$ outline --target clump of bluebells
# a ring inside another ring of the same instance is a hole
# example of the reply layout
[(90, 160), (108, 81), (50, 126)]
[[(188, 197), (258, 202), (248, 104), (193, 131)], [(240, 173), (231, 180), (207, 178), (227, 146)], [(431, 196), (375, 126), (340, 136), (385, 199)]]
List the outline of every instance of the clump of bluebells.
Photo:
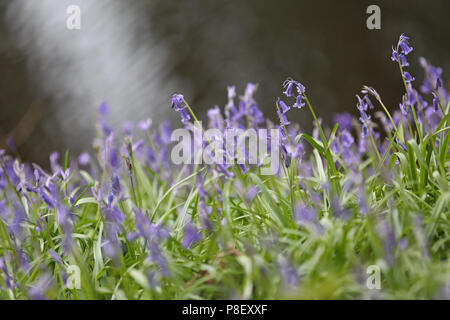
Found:
[[(182, 94), (172, 95), (172, 108), (180, 114), (183, 126), (192, 131), (199, 126), (201, 134), (191, 142), (212, 155), (235, 158), (236, 154), (214, 144), (228, 131), (266, 128), (279, 130), (281, 168), (272, 175), (261, 175), (259, 164), (213, 162), (205, 164), (176, 164), (171, 161), (171, 126), (167, 121), (156, 127), (149, 119), (136, 124), (125, 123), (121, 130), (114, 130), (107, 123), (108, 106), (106, 102), (99, 107), (97, 123), (98, 133), (92, 150), (75, 157), (69, 154), (50, 154), (50, 171), (35, 164), (22, 163), (19, 158), (0, 150), (0, 299), (205, 299), (228, 298), (259, 299), (292, 298), (334, 299), (377, 298), (449, 298), (450, 264), (450, 220), (449, 93), (444, 86), (443, 71), (421, 57), (419, 61), (425, 72), (424, 82), (416, 89), (413, 76), (406, 70), (412, 49), (408, 37), (402, 35), (393, 50), (391, 59), (398, 64), (405, 91), (399, 95), (400, 108), (385, 105), (380, 94), (366, 85), (356, 97), (357, 119), (346, 113), (334, 116), (335, 124), (331, 129), (324, 128), (307, 95), (306, 86), (290, 78), (283, 85), (283, 98), (277, 98), (274, 105), (280, 123), (273, 123), (263, 116), (254, 97), (258, 85), (250, 83), (239, 97), (234, 86), (228, 88), (228, 101), (223, 110), (216, 106), (208, 111), (208, 126), (204, 129)], [(289, 120), (294, 112), (309, 113), (314, 121), (314, 132), (310, 136)], [(369, 290), (367, 269), (379, 271), (380, 290)], [(251, 156), (245, 146), (241, 146), (246, 159)], [(217, 129), (215, 134), (208, 134), (207, 129)]]

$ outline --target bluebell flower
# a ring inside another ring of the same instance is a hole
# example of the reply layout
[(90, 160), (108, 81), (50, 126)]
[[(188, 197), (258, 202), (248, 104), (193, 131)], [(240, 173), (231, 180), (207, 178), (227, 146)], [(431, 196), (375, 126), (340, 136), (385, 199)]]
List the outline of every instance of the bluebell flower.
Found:
[(68, 253), (71, 251), (73, 244), (72, 229), (73, 231), (73, 219), (72, 214), (69, 210), (69, 209), (61, 205), (57, 205), (57, 219), (58, 223), (60, 226), (64, 235), (63, 246), (65, 252)]
[(257, 196), (259, 192), (259, 188), (255, 186), (251, 186), (246, 192), (244, 198), (245, 196), (245, 200), (249, 203)]
[(420, 89), (425, 94), (431, 93), (432, 90), (433, 92), (433, 85), (435, 90), (437, 90), (438, 84), (439, 82), (440, 84), (439, 88), (440, 87), (442, 87), (441, 78), (443, 70), (439, 67), (435, 67), (424, 58), (420, 56), (419, 61), (421, 66), (424, 70), (426, 74)]
[(236, 90), (234, 84), (233, 86), (229, 86), (227, 92), (228, 90), (228, 95), (227, 95), (229, 100), (234, 99), (236, 96)]
[(412, 50), (413, 52), (413, 48), (409, 46), (408, 40), (409, 42), (409, 37), (406, 36), (402, 34), (401, 36), (400, 34), (400, 38), (398, 44), (398, 45), (401, 49), (401, 51), (404, 55), (408, 55)]
[(295, 159), (301, 158), (299, 157), (303, 154), (304, 150), (304, 147), (301, 141), (295, 146), (294, 153), (293, 151), (292, 156)]
[(109, 107), (107, 102), (105, 101), (103, 101), (98, 108), (98, 111), (101, 116), (106, 116), (109, 112)]
[(2, 270), (4, 275), (4, 281), (8, 289), (13, 289), (14, 287), (14, 281), (9, 272), (4, 261), (4, 257), (0, 257), (0, 270)]
[(114, 175), (111, 179), (112, 187), (112, 191), (114, 196), (118, 198), (121, 193), (121, 187), (119, 179), (120, 178), (116, 175)]
[(344, 130), (344, 129), (349, 130), (351, 130), (352, 126), (352, 122), (353, 118), (351, 114), (349, 113), (338, 113), (340, 114), (335, 114), (333, 117), (333, 121), (339, 125), (339, 129)]
[(161, 274), (164, 277), (169, 277), (170, 275), (170, 271), (168, 267), (168, 264), (166, 259), (162, 253), (157, 243), (152, 241), (149, 245), (150, 249), (150, 257), (149, 255), (150, 260), (157, 264), (159, 266)]
[[(280, 121), (280, 125), (282, 126), (286, 126), (290, 124), (290, 123), (287, 118), (285, 114), (281, 110), (277, 109), (277, 113), (279, 117)], [(283, 128), (282, 131), (284, 131)]]
[(186, 105), (184, 101), (184, 96), (180, 94), (173, 94), (171, 101), (172, 101), (171, 107), (176, 111), (180, 113), (181, 119), (181, 121), (185, 124), (190, 121), (190, 116), (186, 109)]
[(183, 247), (187, 248), (186, 249), (190, 248), (193, 244), (201, 240), (202, 236), (195, 226), (190, 223), (189, 223), (185, 226), (184, 231), (184, 236), (182, 242)]
[(285, 113), (290, 110), (290, 107), (286, 105), (286, 103), (279, 98), (277, 98), (277, 103), (281, 108), (282, 113)]
[(129, 121), (125, 121), (124, 123), (123, 121), (121, 128), (122, 126), (122, 131), (124, 135), (129, 136), (131, 135), (133, 130), (134, 126), (133, 122)]
[(284, 257), (280, 255), (277, 260), (277, 266), (281, 273), (282, 280), (283, 282), (283, 286), (288, 289), (292, 289), (298, 286), (300, 281), (300, 278), (292, 263), (289, 261)]
[(442, 83), (440, 77), (437, 77), (435, 86), (435, 90), (438, 91), (440, 87), (441, 88), (442, 87)]
[(406, 99), (404, 100), (406, 105), (408, 106), (412, 106), (416, 104), (417, 102), (417, 92), (414, 90), (410, 84), (408, 84), (408, 91), (406, 95)]
[(56, 199), (53, 198), (45, 189), (46, 188), (42, 188), (39, 190), (39, 194), (42, 199), (47, 205), (50, 209), (54, 208), (56, 205)]
[(407, 148), (398, 138), (397, 136), (395, 140), (399, 146), (406, 152), (408, 152)]
[(28, 296), (33, 300), (44, 300), (48, 297), (46, 297), (47, 293), (53, 284), (53, 281), (50, 275), (51, 274), (46, 273), (37, 280), (28, 290)]
[(299, 93), (296, 98), (296, 102), (294, 103), (293, 107), (299, 109), (303, 108), (305, 105), (306, 104), (302, 101), (304, 100), (303, 94)]
[(400, 62), (402, 67), (406, 67), (410, 65), (409, 64), (407, 60), (406, 59), (405, 55), (401, 54), (400, 56), (399, 54), (400, 60)]
[(78, 159), (78, 163), (82, 166), (84, 166), (88, 165), (90, 160), (90, 156), (89, 153), (85, 152), (83, 152), (83, 153), (79, 155)]
[(434, 110), (436, 113), (439, 109), (439, 106), (438, 97), (434, 92), (432, 92), (433, 98), (433, 104)]
[(408, 116), (408, 112), (407, 107), (405, 101), (405, 99), (403, 99), (402, 103), (399, 104), (399, 108), (400, 108), (402, 114), (406, 116), (407, 114)]
[(392, 265), (394, 261), (394, 250), (396, 243), (396, 238), (394, 232), (392, 228), (386, 221), (383, 221), (378, 225), (377, 230), (381, 241), (383, 245), (384, 250), (385, 258), (389, 265)]
[(49, 250), (49, 254), (54, 261), (60, 265), (62, 265), (62, 261), (60, 257), (57, 252), (51, 249)]
[(409, 72), (405, 71), (404, 72), (403, 74), (406, 82), (409, 83), (415, 80), (415, 78), (410, 75)]
[(150, 129), (152, 122), (152, 121), (149, 117), (148, 119), (139, 121), (138, 126), (139, 130), (144, 131), (148, 131)]
[(354, 143), (354, 139), (350, 132), (346, 129), (345, 129), (341, 131), (340, 139), (340, 143), (343, 147), (347, 149), (351, 147)]
[(392, 61), (396, 62), (400, 61), (398, 59), (398, 54), (396, 50), (397, 49), (392, 48), (392, 52), (391, 59)]
[(60, 171), (61, 170), (61, 166), (60, 166), (58, 161), (59, 159), (59, 154), (58, 152), (54, 152), (52, 153), (51, 153), (49, 158), (50, 160), (51, 169), (53, 173), (56, 173)]
[(319, 233), (321, 233), (324, 231), (322, 225), (321, 226), (317, 217), (317, 213), (313, 208), (304, 206), (303, 204), (297, 204), (294, 209), (294, 217), (299, 225), (300, 225), (307, 228), (312, 229)]
[(292, 97), (293, 96), (293, 92), (294, 86), (298, 83), (294, 80), (292, 79), (287, 79), (283, 84), (284, 89), (285, 87), (285, 91), (282, 93), (284, 94), (288, 97)]
[(221, 113), (220, 109), (218, 106), (214, 106), (216, 107), (210, 109), (207, 111), (207, 115), (209, 120), (209, 127), (212, 128), (223, 129), (224, 124), (224, 120)]
[(14, 139), (12, 134), (9, 134), (7, 137), (5, 142), (11, 152), (15, 153), (17, 150), (16, 146), (14, 142)]
[(367, 99), (362, 99), (357, 95), (356, 95), (358, 102), (357, 107), (360, 112), (360, 117), (359, 119), (362, 124), (362, 137), (364, 138), (368, 136), (371, 116), (366, 113), (366, 112), (369, 108), (369, 106), (367, 102)]

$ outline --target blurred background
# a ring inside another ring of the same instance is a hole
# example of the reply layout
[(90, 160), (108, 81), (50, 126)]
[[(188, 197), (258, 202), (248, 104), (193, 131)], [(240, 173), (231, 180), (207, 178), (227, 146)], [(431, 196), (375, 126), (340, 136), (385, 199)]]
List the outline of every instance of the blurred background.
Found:
[[(97, 107), (105, 100), (111, 106), (110, 123), (119, 128), (124, 120), (137, 121), (151, 117), (156, 125), (166, 118), (179, 127), (179, 118), (170, 108), (170, 95), (175, 92), (183, 93), (201, 118), (205, 119), (206, 109), (216, 105), (223, 106), (226, 102), (226, 86), (236, 84), (238, 93), (243, 92), (246, 82), (258, 82), (257, 98), (265, 115), (275, 120), (274, 100), (281, 95), (282, 81), (291, 76), (306, 85), (309, 97), (317, 113), (329, 124), (334, 113), (346, 111), (355, 113), (355, 96), (364, 84), (375, 87), (389, 107), (397, 108), (403, 92), (397, 65), (390, 61), (391, 47), (402, 32), (410, 36), (414, 51), (407, 57), (411, 64), (410, 73), (416, 77), (416, 88), (424, 75), (418, 66), (418, 57), (423, 56), (444, 69), (444, 81), (450, 69), (448, 14), (450, 10), (450, 0), (420, 1), (330, 1), (191, 0), (187, 1), (165, 0), (94, 0), (0, 0), (0, 148), (4, 148), (12, 138), (22, 158), (46, 166), (50, 151), (64, 152), (68, 148), (75, 154), (90, 148), (95, 132), (95, 116)], [(381, 7), (381, 30), (368, 30), (366, 26), (366, 9), (371, 3)], [(81, 30), (67, 30), (67, 7), (74, 4), (81, 7)], [(308, 112), (293, 112), (290, 117), (308, 131), (312, 120)]]

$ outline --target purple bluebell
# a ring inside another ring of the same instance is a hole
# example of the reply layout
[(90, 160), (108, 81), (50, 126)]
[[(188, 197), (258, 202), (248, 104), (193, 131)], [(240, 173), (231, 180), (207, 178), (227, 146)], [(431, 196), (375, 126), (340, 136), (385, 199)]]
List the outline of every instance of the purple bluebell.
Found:
[(293, 108), (301, 109), (302, 108), (305, 106), (304, 99), (303, 95), (302, 94), (298, 94), (296, 98), (296, 102), (294, 103)]
[(381, 99), (379, 94), (378, 93), (374, 88), (370, 87), (364, 85), (362, 91), (361, 89), (361, 93), (366, 94), (370, 94), (376, 98), (378, 100), (380, 100)]
[(255, 186), (250, 186), (252, 187), (248, 188), (245, 194), (245, 198), (248, 203), (249, 203), (257, 196), (259, 192), (259, 188)]
[(264, 122), (264, 118), (263, 114), (259, 108), (257, 103), (253, 97), (257, 89), (257, 84), (248, 83), (245, 90), (244, 94), (241, 99), (239, 103), (239, 114), (242, 116), (240, 117), (243, 121), (243, 116), (247, 116), (246, 117), (248, 124), (251, 128), (256, 128)]
[(438, 97), (434, 92), (432, 92), (433, 96), (433, 104), (434, 110), (436, 113), (439, 109), (439, 106)]
[(283, 93), (284, 94), (288, 97), (293, 97), (294, 95), (294, 88), (296, 89), (297, 93), (296, 97), (296, 101), (293, 106), (295, 108), (301, 109), (305, 104), (303, 103), (304, 99), (303, 95), (306, 89), (305, 88), (302, 84), (297, 81), (294, 80), (289, 78), (283, 84), (284, 89), (285, 89)]
[(210, 219), (210, 215), (212, 211), (212, 208), (206, 205), (205, 204), (204, 200), (200, 200), (199, 202), (198, 209), (199, 214), (202, 224), (203, 229), (204, 229), (210, 232), (212, 231), (212, 225)]
[(138, 126), (139, 130), (144, 131), (148, 131), (150, 128), (152, 124), (152, 121), (149, 117), (148, 119), (139, 121)]
[(9, 134), (11, 135), (8, 135), (5, 142), (11, 152), (15, 153), (17, 150), (14, 140), (13, 135)]
[(433, 89), (437, 90), (437, 86), (439, 83), (441, 88), (442, 86), (441, 80), (442, 72), (443, 72), (442, 68), (433, 66), (433, 65), (424, 58), (420, 56), (419, 61), (421, 66), (424, 70), (425, 72), (425, 76), (422, 84), (420, 90), (425, 94), (432, 93)]
[(228, 95), (227, 95), (229, 100), (234, 99), (236, 96), (236, 89), (234, 85), (233, 86), (229, 86), (227, 91), (228, 91)]
[(84, 166), (88, 165), (90, 161), (90, 157), (89, 153), (85, 152), (83, 152), (83, 153), (79, 155), (78, 160), (79, 165)]
[(340, 136), (340, 143), (343, 147), (347, 149), (351, 147), (354, 143), (354, 139), (350, 132), (346, 129), (343, 129)]
[(399, 48), (400, 46), (401, 51), (404, 55), (408, 55), (412, 50), (413, 52), (413, 48), (409, 46), (408, 40), (409, 42), (409, 37), (406, 36), (402, 34), (399, 39), (398, 46)]
[(130, 136), (132, 133), (134, 126), (133, 122), (129, 121), (125, 121), (124, 123), (123, 121), (121, 128), (122, 126), (122, 131), (124, 135)]
[(399, 249), (403, 251), (407, 249), (408, 247), (408, 241), (406, 237), (401, 237), (403, 238), (399, 239), (397, 245)]
[(7, 184), (7, 182), (6, 177), (4, 173), (3, 168), (0, 167), (0, 190), (4, 190)]
[(108, 115), (109, 111), (109, 106), (107, 102), (105, 101), (103, 101), (98, 108), (98, 111), (101, 116), (105, 116)]
[(406, 67), (410, 65), (409, 64), (407, 60), (406, 59), (405, 55), (401, 54), (399, 56), (401, 65), (402, 67)]
[[(284, 164), (286, 168), (289, 168), (291, 163), (292, 157), (291, 153), (288, 150), (285, 144), (284, 143), (280, 143), (280, 147), (281, 154)], [(284, 131), (282, 128), (280, 129)]]
[(73, 238), (72, 234), (73, 228), (73, 215), (69, 210), (69, 209), (61, 205), (58, 205), (57, 210), (57, 219), (58, 223), (60, 226), (64, 235), (63, 246), (63, 248), (66, 253), (70, 253), (73, 245)]
[(305, 206), (302, 204), (297, 204), (294, 209), (294, 217), (299, 225), (309, 228), (312, 228), (319, 233), (323, 233), (323, 228), (320, 224), (317, 217), (317, 212), (313, 208)]
[(399, 146), (406, 152), (408, 152), (407, 148), (398, 138), (397, 136), (395, 140)]
[(30, 299), (35, 300), (43, 300), (47, 299), (46, 295), (49, 290), (53, 284), (53, 281), (50, 275), (50, 274), (47, 273), (43, 275), (28, 289), (28, 295)]
[(50, 257), (57, 263), (60, 265), (62, 265), (62, 261), (60, 256), (59, 256), (57, 252), (51, 249), (50, 248), (49, 253)]
[(277, 266), (281, 274), (283, 285), (283, 286), (289, 290), (294, 288), (298, 286), (300, 281), (300, 278), (293, 264), (287, 259), (283, 256), (279, 255), (277, 259)]
[(304, 151), (304, 147), (302, 142), (300, 141), (295, 147), (294, 152), (292, 154), (292, 158), (297, 159), (299, 159), (300, 158)]
[(283, 84), (283, 86), (285, 89), (286, 90), (282, 93), (284, 94), (288, 97), (292, 97), (293, 96), (293, 92), (294, 86), (295, 86), (297, 82), (295, 80), (291, 79), (287, 79)]
[(290, 123), (287, 118), (285, 114), (281, 110), (277, 109), (277, 113), (280, 120), (280, 125), (282, 126), (286, 126), (290, 124)]
[(392, 52), (391, 59), (392, 61), (396, 62), (400, 61), (398, 59), (398, 54), (396, 50), (397, 49), (392, 48)]
[(365, 216), (366, 215), (369, 213), (369, 208), (367, 202), (367, 200), (364, 194), (362, 194), (358, 199), (358, 206), (359, 212), (360, 214)]
[(167, 145), (171, 143), (172, 127), (170, 121), (166, 120), (167, 121), (163, 121), (159, 127), (159, 129), (161, 140), (163, 144)]
[(181, 121), (185, 124), (190, 121), (190, 116), (186, 109), (186, 105), (184, 100), (184, 96), (180, 94), (173, 94), (171, 101), (172, 101), (171, 107), (176, 111), (180, 113), (181, 119)]
[(67, 181), (69, 178), (71, 173), (71, 169), (69, 168), (68, 167), (65, 171), (61, 169), (60, 172), (61, 178), (64, 180), (62, 181)]
[(331, 203), (331, 209), (332, 207), (334, 217), (344, 220), (346, 220), (351, 217), (349, 216), (351, 215), (350, 211), (343, 206), (340, 199), (336, 197), (333, 197)]
[(194, 244), (202, 239), (202, 236), (195, 226), (190, 223), (189, 223), (185, 226), (184, 231), (184, 236), (182, 240), (182, 245), (187, 249), (191, 247)]
[(356, 95), (358, 102), (357, 107), (360, 112), (360, 117), (359, 119), (362, 124), (362, 137), (364, 138), (368, 136), (369, 134), (369, 129), (371, 116), (366, 113), (366, 112), (369, 108), (369, 106), (366, 99), (362, 99), (357, 95)]
[(405, 101), (407, 99), (403, 99), (403, 102), (399, 104), (399, 108), (400, 108), (402, 114), (406, 116), (407, 114), (408, 116), (408, 111)]
[(285, 113), (290, 110), (290, 107), (283, 101), (279, 98), (277, 98), (277, 103), (280, 108), (281, 106), (281, 112), (284, 113)]
[(4, 275), (4, 281), (8, 289), (13, 289), (14, 285), (14, 281), (10, 274), (6, 265), (3, 257), (0, 257), (0, 270), (2, 270)]
[(53, 152), (52, 154), (51, 152), (49, 159), (50, 157), (50, 163), (52, 172), (55, 173), (59, 172), (61, 170), (61, 166), (60, 166), (58, 161), (59, 159), (59, 153), (57, 152)]
[(377, 230), (378, 234), (383, 245), (385, 258), (388, 264), (392, 265), (394, 261), (394, 249), (396, 245), (396, 238), (394, 232), (392, 228), (386, 221), (383, 221), (378, 225)]
[(437, 91), (442, 87), (442, 83), (440, 77), (437, 77), (435, 86), (435, 90)]
[(112, 188), (112, 192), (115, 197), (119, 197), (122, 191), (119, 179), (120, 178), (116, 175), (114, 175), (111, 179)]
[(1, 200), (0, 201), (0, 217), (4, 219), (5, 221), (7, 217), (7, 215), (6, 217), (7, 209), (6, 202), (6, 198), (5, 198)]
[(407, 97), (405, 100), (406, 105), (411, 106), (415, 105), (417, 102), (417, 92), (412, 88), (411, 84), (408, 84), (408, 88)]
[(223, 129), (224, 125), (224, 120), (221, 113), (220, 109), (218, 106), (214, 106), (216, 107), (210, 109), (207, 111), (207, 115), (209, 119), (209, 127), (212, 128), (216, 128), (220, 130)]
[(159, 224), (152, 224), (145, 214), (139, 209), (134, 209), (135, 219), (135, 223), (137, 230), (135, 233), (129, 235), (128, 239), (131, 241), (140, 236), (144, 239), (150, 242), (154, 241), (158, 241), (169, 237), (169, 232)]
[(333, 121), (339, 125), (339, 129), (342, 130), (346, 129), (347, 130), (351, 130), (352, 126), (352, 120), (353, 118), (351, 114), (349, 113), (338, 113), (340, 114), (335, 114), (333, 117)]
[(164, 277), (169, 277), (170, 275), (170, 271), (168, 267), (168, 264), (166, 259), (162, 253), (161, 250), (156, 242), (151, 242), (149, 246), (150, 248), (150, 260), (157, 264), (159, 266), (161, 274)]
[(406, 82), (409, 83), (415, 80), (415, 78), (410, 75), (409, 72), (405, 71), (404, 70), (403, 74)]
[(42, 199), (47, 205), (50, 209), (54, 208), (56, 205), (56, 200), (45, 188), (41, 188), (39, 191), (39, 194)]

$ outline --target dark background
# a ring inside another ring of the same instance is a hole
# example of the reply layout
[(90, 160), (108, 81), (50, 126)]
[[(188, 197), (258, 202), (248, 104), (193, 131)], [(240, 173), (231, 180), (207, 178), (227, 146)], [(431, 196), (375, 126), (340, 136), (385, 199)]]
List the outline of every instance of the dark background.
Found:
[[(153, 43), (164, 49), (164, 62), (160, 63), (158, 71), (145, 81), (161, 84), (162, 89), (151, 94), (149, 100), (154, 101), (152, 108), (144, 107), (142, 101), (127, 98), (127, 115), (112, 107), (111, 122), (117, 126), (124, 120), (135, 121), (152, 116), (155, 124), (168, 117), (178, 126), (178, 117), (169, 108), (170, 95), (174, 92), (183, 92), (199, 116), (204, 119), (206, 109), (216, 104), (223, 106), (226, 102), (226, 86), (235, 84), (239, 92), (243, 92), (246, 82), (259, 82), (258, 100), (265, 114), (275, 120), (274, 100), (281, 95), (281, 83), (290, 76), (306, 84), (308, 95), (318, 114), (329, 124), (334, 113), (345, 111), (355, 113), (355, 96), (364, 84), (375, 87), (390, 108), (397, 108), (402, 94), (402, 85), (397, 65), (390, 60), (391, 48), (402, 32), (410, 36), (414, 51), (408, 56), (411, 66), (408, 71), (416, 77), (415, 87), (419, 85), (424, 74), (418, 65), (418, 57), (423, 56), (444, 69), (444, 80), (450, 68), (450, 48), (448, 20), (450, 1), (301, 1), (211, 0), (167, 1), (125, 1), (139, 16), (133, 22), (134, 33), (130, 35), (137, 48), (151, 36)], [(50, 63), (37, 72), (32, 50), (27, 50), (28, 42), (33, 43), (33, 34), (18, 43), (17, 33), (22, 22), (17, 23), (9, 5), (14, 1), (0, 0), (0, 148), (4, 147), (6, 137), (12, 133), (22, 158), (46, 165), (49, 151), (70, 148), (75, 154), (89, 148), (94, 134), (94, 117), (96, 105), (89, 102), (87, 119), (69, 118), (76, 110), (74, 106), (86, 104), (83, 99), (77, 100), (84, 93), (72, 96), (68, 93), (67, 103), (61, 103), (61, 91), (43, 86), (49, 74), (62, 67), (62, 63), (51, 63), (52, 52), (46, 56)], [(381, 30), (367, 30), (366, 25), (366, 7), (375, 3), (381, 7)], [(89, 33), (89, 23), (101, 23), (90, 17), (84, 20), (82, 15), (82, 30), (71, 32), (57, 45), (64, 47), (72, 37), (96, 37)], [(309, 131), (312, 120), (308, 112), (292, 112), (289, 117)], [(148, 94), (145, 83), (121, 81), (121, 86), (136, 88), (132, 97)], [(130, 61), (145, 53), (138, 49), (127, 57)], [(81, 63), (90, 57), (81, 56), (70, 57)], [(106, 89), (101, 98), (108, 100), (109, 93)], [(117, 27), (127, 27), (122, 20)], [(60, 118), (70, 119), (69, 125)], [(45, 45), (45, 37), (38, 40)], [(127, 67), (122, 74), (126, 78)], [(94, 74), (97, 70), (86, 70)]]

